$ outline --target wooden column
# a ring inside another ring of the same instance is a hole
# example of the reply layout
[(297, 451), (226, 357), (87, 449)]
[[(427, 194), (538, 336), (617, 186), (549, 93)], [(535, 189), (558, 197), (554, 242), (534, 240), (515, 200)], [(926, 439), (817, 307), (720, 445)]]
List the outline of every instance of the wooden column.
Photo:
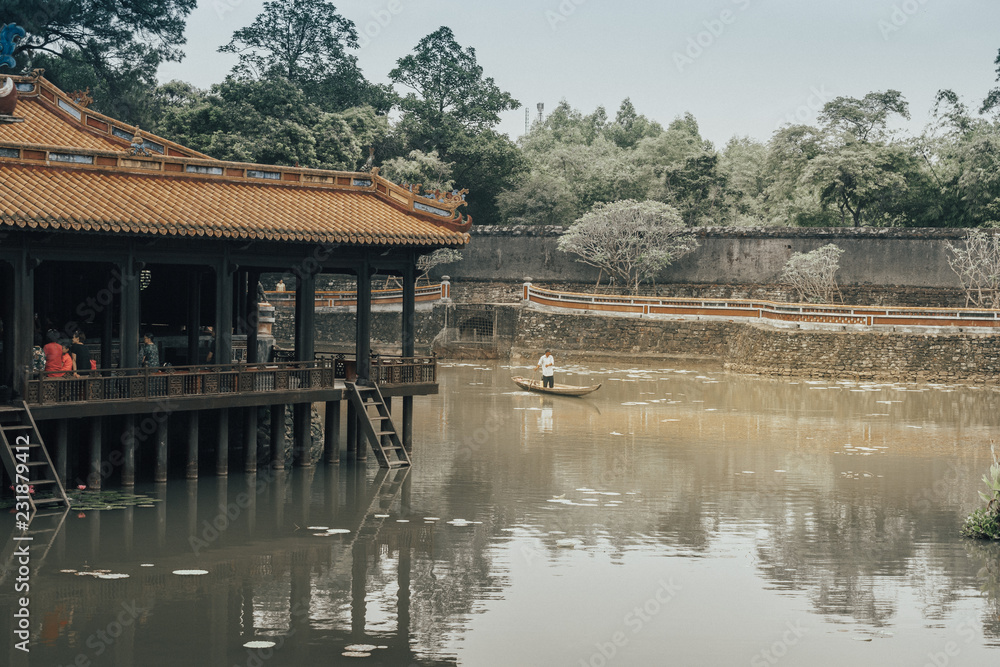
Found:
[(199, 437), (199, 424), (200, 416), (197, 411), (190, 411), (188, 414), (188, 433), (187, 435), (188, 445), (186, 467), (186, 479), (198, 479)]
[[(401, 353), (403, 357), (413, 357), (415, 353), (415, 260), (407, 263), (403, 271), (402, 334)], [(402, 400), (401, 429), (401, 441), (406, 451), (412, 451), (413, 441), (413, 396), (403, 396)]]
[(283, 470), (285, 466), (285, 404), (271, 406), (270, 410), (271, 424), (271, 457), (272, 465), (278, 469)]
[(236, 268), (228, 261), (228, 249), (225, 254), (226, 256), (216, 269), (216, 281), (215, 344), (213, 361), (217, 364), (231, 364), (232, 358), (233, 299), (233, 272)]
[(28, 255), (27, 250), (23, 250), (13, 261), (12, 280), (13, 284), (10, 327), (12, 332), (4, 337), (10, 344), (10, 349), (4, 352), (8, 360), (13, 390), (23, 396), (26, 388), (26, 382), (32, 359), (32, 352), (34, 341), (34, 262)]
[(340, 439), (339, 435), (341, 420), (341, 401), (327, 401), (325, 407), (324, 448), (324, 463), (331, 464), (339, 463), (340, 459)]
[(217, 411), (217, 419), (218, 427), (216, 453), (216, 475), (224, 477), (228, 475), (229, 439), (229, 410), (224, 408)]
[(247, 293), (248, 285), (247, 272), (241, 269), (235, 273), (234, 288), (235, 320), (234, 333), (239, 334), (247, 334), (247, 316), (248, 312)]
[[(296, 361), (311, 362), (315, 360), (315, 275), (311, 273), (304, 273), (297, 279), (295, 298), (295, 349)], [(293, 408), (294, 466), (303, 467), (311, 465), (311, 403), (296, 403)]]
[(243, 421), (244, 431), (244, 473), (257, 473), (258, 447), (258, 440), (257, 436), (258, 418), (256, 406), (249, 406), (244, 409), (244, 417)]
[(87, 484), (89, 489), (94, 490), (100, 490), (102, 483), (101, 469), (102, 459), (102, 417), (92, 417), (90, 420), (90, 426), (89, 453), (90, 467)]
[(199, 343), (201, 320), (201, 272), (197, 270), (192, 270), (188, 273), (187, 296), (188, 300), (187, 321), (187, 365), (195, 365), (201, 362), (199, 358)]
[(121, 439), (123, 460), (122, 465), (122, 475), (121, 479), (122, 485), (127, 487), (134, 486), (135, 480), (135, 415), (126, 415), (124, 418), (123, 434)]
[(168, 454), (167, 446), (169, 430), (168, 429), (168, 415), (165, 411), (158, 421), (155, 433), (155, 439), (156, 457), (154, 471), (154, 482), (161, 483), (167, 481)]
[(110, 369), (114, 366), (113, 353), (114, 329), (114, 296), (110, 294), (109, 290), (108, 302), (104, 307), (102, 314), (102, 328), (100, 349), (101, 359), (100, 368), (105, 369)]
[(120, 278), (122, 287), (120, 309), (120, 368), (135, 368), (138, 364), (138, 349), (140, 329), (140, 287), (138, 277), (139, 267), (130, 251), (128, 258), (119, 268), (121, 273)]
[(263, 360), (258, 359), (258, 336), (259, 314), (257, 294), (257, 286), (260, 280), (261, 271), (257, 270), (248, 270), (247, 276), (246, 307), (245, 305), (246, 319), (247, 349), (247, 363), (259, 363)]
[(357, 272), (356, 338), (356, 362), (358, 383), (363, 385), (368, 383), (370, 379), (371, 329), (371, 283), (370, 266), (366, 260)]

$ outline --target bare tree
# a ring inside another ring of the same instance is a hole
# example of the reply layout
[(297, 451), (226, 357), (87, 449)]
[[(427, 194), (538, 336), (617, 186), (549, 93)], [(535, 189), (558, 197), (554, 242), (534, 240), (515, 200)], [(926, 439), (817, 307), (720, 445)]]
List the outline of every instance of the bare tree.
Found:
[(1000, 236), (980, 229), (968, 230), (964, 247), (960, 247), (951, 243), (947, 246), (953, 255), (949, 260), (949, 265), (958, 276), (966, 293), (966, 307), (988, 308), (995, 309), (1000, 308)]
[(558, 246), (560, 250), (578, 255), (581, 262), (597, 268), (630, 287), (637, 293), (641, 282), (654, 277), (676, 259), (694, 250), (698, 244), (693, 234), (686, 229), (676, 209), (669, 205), (653, 201), (623, 200), (611, 203), (600, 203), (574, 223), (560, 240)]
[(442, 264), (448, 264), (460, 261), (464, 258), (460, 250), (449, 248), (440, 248), (431, 253), (420, 256), (417, 261), (416, 268), (421, 272), (417, 279), (418, 284), (421, 279), (429, 280), (429, 272), (435, 267)]
[(829, 244), (807, 253), (794, 253), (784, 267), (781, 278), (783, 282), (791, 284), (798, 294), (799, 300), (803, 302), (832, 303), (836, 295), (843, 301), (835, 276), (839, 268), (839, 259), (844, 251), (835, 244)]

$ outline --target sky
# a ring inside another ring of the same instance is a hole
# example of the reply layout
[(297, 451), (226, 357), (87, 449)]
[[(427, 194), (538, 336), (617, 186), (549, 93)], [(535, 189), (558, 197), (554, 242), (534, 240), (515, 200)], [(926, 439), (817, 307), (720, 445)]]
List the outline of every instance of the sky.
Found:
[[(474, 48), (483, 72), (522, 103), (521, 109), (503, 114), (499, 130), (516, 139), (525, 132), (525, 107), (534, 121), (540, 102), (548, 114), (562, 99), (586, 114), (603, 105), (612, 118), (624, 98), (630, 98), (638, 112), (665, 125), (687, 111), (695, 115), (703, 136), (721, 148), (732, 136), (749, 136), (765, 142), (777, 127), (789, 121), (813, 123), (823, 104), (839, 96), (859, 98), (872, 91), (899, 89), (909, 102), (912, 119), (898, 128), (917, 135), (928, 124), (936, 92), (949, 87), (975, 109), (997, 81), (995, 60), (1000, 46), (1000, 3), (996, 0), (829, 0), (511, 0), (492, 2), (445, 0), (333, 0), (340, 14), (356, 23), (360, 36), (359, 64), (369, 81), (388, 83), (388, 72), (425, 36), (445, 25), (452, 29), (460, 46)], [(223, 80), (236, 62), (235, 55), (216, 53), (235, 31), (252, 23), (263, 7), (263, 0), (203, 0), (189, 17), (184, 61), (161, 66), (160, 80), (182, 79), (204, 89)]]

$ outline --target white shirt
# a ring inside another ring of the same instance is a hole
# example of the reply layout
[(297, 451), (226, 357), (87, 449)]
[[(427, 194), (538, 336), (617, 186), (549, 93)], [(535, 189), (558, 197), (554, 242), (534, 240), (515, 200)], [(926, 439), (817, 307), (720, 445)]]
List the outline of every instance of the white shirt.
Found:
[(550, 377), (554, 376), (554, 357), (550, 354), (548, 355), (543, 355), (539, 360), (537, 366), (541, 367), (543, 377)]

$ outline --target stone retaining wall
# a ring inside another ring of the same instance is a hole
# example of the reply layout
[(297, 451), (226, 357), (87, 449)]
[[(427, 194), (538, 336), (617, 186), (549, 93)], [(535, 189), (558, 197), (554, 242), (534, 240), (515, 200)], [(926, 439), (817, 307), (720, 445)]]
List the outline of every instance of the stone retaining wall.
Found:
[[(433, 350), (443, 358), (506, 358), (534, 360), (547, 347), (552, 349), (562, 363), (572, 360), (609, 360), (622, 365), (690, 360), (705, 364), (716, 364), (734, 372), (793, 377), (864, 380), (892, 382), (970, 382), (996, 384), (1000, 375), (1000, 335), (978, 334), (930, 334), (822, 331), (776, 328), (765, 325), (716, 320), (674, 320), (580, 313), (563, 313), (509, 304), (492, 305), (443, 304), (416, 311), (417, 351), (420, 355)], [(347, 309), (317, 313), (318, 350), (354, 350), (355, 315)], [(463, 344), (443, 334), (461, 327), (465, 319), (494, 311), (497, 330), (493, 344)], [(395, 354), (399, 348), (401, 316), (399, 311), (373, 312), (373, 350)], [(278, 309), (275, 336), (286, 345), (292, 338), (292, 309)]]

